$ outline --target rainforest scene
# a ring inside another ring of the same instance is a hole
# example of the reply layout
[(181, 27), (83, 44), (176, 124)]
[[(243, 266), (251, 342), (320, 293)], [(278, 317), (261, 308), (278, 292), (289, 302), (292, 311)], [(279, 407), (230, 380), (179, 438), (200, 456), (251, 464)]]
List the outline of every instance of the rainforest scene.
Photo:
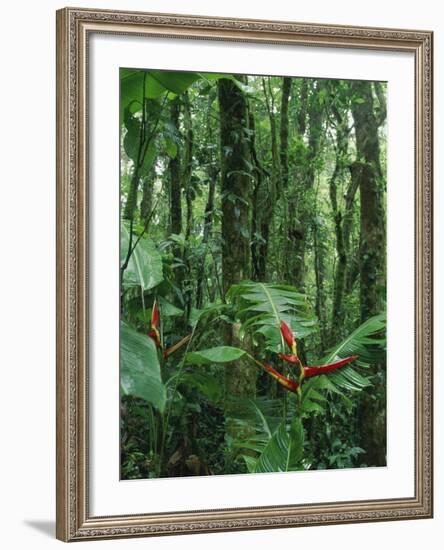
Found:
[(120, 478), (124, 480), (386, 466), (386, 82), (187, 72), (120, 68)]

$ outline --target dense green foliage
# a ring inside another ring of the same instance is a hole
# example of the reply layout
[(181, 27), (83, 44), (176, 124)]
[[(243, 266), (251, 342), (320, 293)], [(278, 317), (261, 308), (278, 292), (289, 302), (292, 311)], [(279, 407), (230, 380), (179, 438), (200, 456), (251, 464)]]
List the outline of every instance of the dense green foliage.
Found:
[[(237, 473), (251, 473), (385, 465), (386, 432), (385, 389), (385, 173), (385, 87), (383, 83), (121, 69), (120, 77), (121, 167), (121, 237), (120, 241), (121, 305), (121, 477), (125, 479)], [(335, 363), (346, 358), (348, 363), (323, 374), (302, 367)], [(286, 337), (281, 322), (290, 327), (291, 337)]]

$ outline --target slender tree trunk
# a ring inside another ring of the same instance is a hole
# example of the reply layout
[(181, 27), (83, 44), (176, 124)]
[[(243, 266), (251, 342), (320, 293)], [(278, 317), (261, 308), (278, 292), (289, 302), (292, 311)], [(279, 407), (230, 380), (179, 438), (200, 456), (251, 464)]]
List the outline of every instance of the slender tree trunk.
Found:
[[(381, 311), (385, 297), (382, 293), (383, 283), (385, 276), (385, 240), (384, 211), (382, 195), (382, 179), (378, 133), (379, 121), (375, 115), (372, 86), (371, 82), (355, 81), (351, 88), (355, 96), (364, 100), (352, 103), (352, 112), (355, 125), (357, 160), (353, 168), (353, 176), (359, 184), (360, 196), (360, 300), (361, 322)], [(381, 466), (386, 464), (386, 412), (385, 392), (373, 387), (371, 392), (364, 392), (360, 406), (361, 445), (366, 451), (364, 458), (368, 465)], [(373, 369), (374, 381), (385, 388), (385, 370), (383, 365), (379, 365)]]
[(142, 199), (140, 205), (140, 215), (142, 223), (148, 218), (151, 212), (152, 206), (152, 182), (149, 177), (143, 179), (142, 186)]
[[(183, 93), (183, 121), (185, 137), (185, 148), (183, 164), (182, 185), (185, 190), (186, 212), (185, 239), (186, 243), (189, 243), (193, 228), (193, 203), (195, 194), (194, 190), (192, 177), (193, 173), (193, 157), (194, 139), (191, 114), (191, 109), (188, 92)], [(189, 249), (187, 245), (184, 252), (184, 259), (186, 276), (184, 293), (185, 311), (185, 321), (187, 325), (191, 312), (193, 296), (192, 271), (192, 266), (189, 257)]]
[(316, 221), (313, 224), (314, 265), (316, 288), (315, 310), (319, 323), (319, 334), (322, 354), (327, 349), (328, 345), (327, 315), (326, 304), (326, 293), (324, 284), (326, 267), (325, 264), (326, 253), (327, 253), (322, 233), (322, 229)]
[(281, 184), (285, 190), (288, 186), (288, 119), (288, 108), (292, 82), (292, 78), (288, 77), (283, 77), (282, 82), (281, 113), (280, 111), (280, 152)]
[(262, 83), (270, 125), (271, 141), (272, 165), (271, 174), (263, 167), (258, 158), (255, 141), (255, 120), (252, 112), (249, 113), (250, 137), (250, 154), (252, 159), (255, 182), (253, 190), (252, 240), (251, 248), (252, 254), (252, 276), (254, 280), (262, 281), (266, 279), (267, 260), (269, 244), (270, 226), (273, 222), (274, 208), (276, 201), (277, 190), (279, 186), (280, 176), (279, 158), (275, 109), (275, 100), (269, 80), (262, 79)]
[(308, 119), (308, 146), (303, 157), (298, 159), (296, 179), (288, 193), (289, 211), (288, 227), (287, 278), (297, 289), (303, 290), (305, 285), (305, 256), (308, 233), (312, 220), (314, 210), (312, 192), (318, 167), (323, 133), (323, 124), (325, 113), (318, 99), (322, 84), (316, 81), (312, 84), (309, 94), (307, 81), (305, 80), (301, 83), (297, 133), (302, 142), (306, 128), (306, 114)]
[[(287, 179), (287, 186), (284, 197), (285, 199), (283, 207), (285, 212), (284, 237), (286, 248), (284, 259), (285, 271), (285, 280), (296, 286), (299, 290), (303, 290), (305, 254), (304, 256), (305, 229), (298, 213), (302, 210), (301, 200), (304, 193), (304, 165), (305, 159), (299, 156), (295, 158), (294, 174), (291, 180)], [(306, 122), (308, 95), (308, 80), (302, 79), (299, 83), (297, 98), (298, 103), (296, 121), (294, 128), (297, 141), (303, 142), (306, 129)], [(284, 170), (287, 175), (289, 174), (289, 167), (284, 165)]]
[(203, 306), (204, 279), (206, 275), (205, 266), (208, 244), (211, 236), (213, 223), (214, 202), (217, 177), (218, 170), (210, 167), (210, 174), (208, 189), (208, 196), (205, 209), (204, 218), (204, 225), (202, 241), (203, 249), (201, 264), (197, 274), (196, 297), (196, 308), (199, 309)]
[(268, 251), (269, 228), (272, 221), (273, 209), (275, 202), (275, 194), (273, 191), (272, 183), (270, 188), (271, 175), (263, 166), (258, 157), (255, 138), (256, 132), (254, 115), (250, 109), (249, 116), (249, 122), (250, 138), (249, 140), (250, 152), (253, 168), (254, 180), (252, 198), (251, 234), (252, 234), (251, 246), (252, 268), (252, 279), (258, 281), (264, 281), (266, 278), (266, 271)]
[(194, 192), (192, 184), (193, 151), (194, 138), (193, 133), (191, 113), (190, 103), (188, 93), (186, 92), (183, 99), (184, 109), (184, 122), (186, 143), (184, 159), (183, 178), (185, 190), (187, 211), (186, 224), (186, 230), (185, 235), (187, 241), (191, 234), (193, 223), (193, 208)]
[[(347, 283), (348, 273), (353, 263), (350, 246), (350, 238), (353, 222), (354, 203), (358, 185), (357, 179), (352, 177), (353, 173), (352, 167), (348, 163), (348, 144), (350, 131), (348, 127), (348, 110), (341, 113), (334, 107), (336, 126), (336, 162), (334, 172), (329, 182), (329, 192), (335, 227), (337, 261), (334, 278), (333, 298), (331, 322), (331, 327), (329, 335), (329, 344), (333, 344), (344, 336), (343, 330), (345, 315), (344, 300), (347, 290)], [(348, 185), (342, 210), (338, 203), (338, 182), (348, 179)]]
[(154, 185), (156, 174), (153, 166), (150, 171), (148, 176), (143, 179), (142, 188), (142, 197), (140, 205), (140, 213), (141, 223), (145, 224), (151, 215), (152, 213), (153, 203)]
[[(180, 234), (182, 231), (182, 210), (181, 199), (182, 195), (181, 184), (181, 177), (180, 156), (178, 151), (177, 155), (169, 160), (170, 197), (170, 214), (171, 218), (170, 225), (171, 233), (176, 234)], [(180, 106), (177, 99), (171, 103), (170, 111), (171, 121), (178, 133), (179, 129)]]
[[(170, 234), (175, 234), (177, 235), (182, 233), (182, 201), (181, 160), (180, 150), (179, 150), (174, 158), (170, 158), (168, 166), (169, 177), (170, 205)], [(186, 303), (184, 293), (184, 282), (186, 275), (186, 266), (183, 264), (176, 267), (174, 273), (175, 284), (179, 292), (172, 293), (172, 301), (178, 308), (186, 308)], [(180, 105), (178, 98), (171, 103), (170, 110), (171, 123), (174, 127), (178, 135), (179, 133)], [(181, 246), (177, 243), (175, 243), (172, 250), (175, 257), (179, 259), (183, 260), (183, 251)], [(177, 322), (181, 331), (186, 330), (186, 315)]]

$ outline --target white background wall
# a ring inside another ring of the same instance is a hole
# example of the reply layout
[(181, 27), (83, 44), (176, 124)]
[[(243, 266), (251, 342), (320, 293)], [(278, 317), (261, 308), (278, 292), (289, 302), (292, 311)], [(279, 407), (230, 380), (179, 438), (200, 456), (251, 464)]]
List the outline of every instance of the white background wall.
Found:
[[(1, 153), (0, 230), (1, 239), (0, 366), (1, 370), (0, 417), (0, 470), (1, 546), (8, 549), (23, 548), (47, 549), (63, 544), (54, 539), (55, 487), (54, 481), (55, 309), (55, 180), (55, 10), (66, 4), (52, 0), (36, 2), (22, 1), (3, 3), (1, 12), (0, 149)], [(444, 305), (443, 296), (444, 264), (441, 241), (444, 236), (444, 222), (442, 177), (444, 161), (438, 153), (444, 150), (444, 122), (442, 98), (444, 93), (444, 19), (440, 12), (440, 0), (390, 2), (386, 0), (370, 0), (358, 2), (354, 0), (312, 0), (308, 2), (243, 0), (226, 0), (222, 2), (166, 0), (113, 0), (77, 2), (73, 0), (68, 5), (116, 9), (289, 20), (309, 22), (429, 29), (435, 30), (435, 250), (436, 280), (435, 427), (435, 519), (429, 520), (232, 533), (84, 543), (99, 548), (125, 548), (188, 549), (219, 548), (253, 545), (258, 549), (283, 546), (318, 549), (324, 547), (334, 550), (389, 548), (396, 544), (406, 550), (424, 548), (435, 550), (443, 547), (441, 537), (444, 533), (444, 440), (442, 426), (444, 420), (442, 358), (444, 351), (442, 334)]]

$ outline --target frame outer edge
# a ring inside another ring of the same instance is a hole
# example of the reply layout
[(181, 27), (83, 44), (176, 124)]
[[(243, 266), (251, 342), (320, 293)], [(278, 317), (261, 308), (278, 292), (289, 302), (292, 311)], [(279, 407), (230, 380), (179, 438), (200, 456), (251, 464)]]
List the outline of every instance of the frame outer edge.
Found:
[(63, 541), (69, 541), (70, 523), (69, 519), (70, 497), (70, 481), (69, 456), (70, 452), (69, 429), (69, 321), (69, 234), (67, 230), (69, 213), (68, 194), (69, 170), (69, 82), (68, 10), (64, 9), (56, 11), (56, 142), (57, 146), (56, 157), (56, 306), (56, 466), (56, 538)]
[(424, 496), (427, 518), (434, 518), (434, 489), (433, 485), (434, 473), (434, 443), (433, 439), (434, 427), (433, 395), (434, 391), (433, 322), (433, 311), (434, 307), (433, 296), (433, 267), (434, 263), (433, 250), (433, 224), (434, 162), (433, 154), (434, 146), (434, 123), (433, 119), (434, 107), (434, 33), (430, 30), (424, 43), (423, 69), (424, 73), (424, 94), (422, 99), (424, 143), (423, 162), (424, 208), (422, 253), (424, 257), (424, 278), (423, 282), (424, 294), (423, 306), (424, 326), (424, 364), (427, 372), (424, 377), (425, 391), (425, 411), (427, 415), (423, 421), (423, 425), (427, 424), (427, 430), (422, 430), (426, 439), (423, 445), (428, 474), (424, 482)]

